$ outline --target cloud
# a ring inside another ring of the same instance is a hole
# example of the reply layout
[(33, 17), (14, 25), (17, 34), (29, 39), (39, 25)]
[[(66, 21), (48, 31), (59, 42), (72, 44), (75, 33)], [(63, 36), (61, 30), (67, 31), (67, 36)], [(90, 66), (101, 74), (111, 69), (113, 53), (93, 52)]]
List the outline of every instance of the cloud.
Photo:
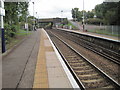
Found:
[[(38, 13), (37, 17), (38, 16), (41, 18), (45, 18), (49, 17), (47, 18), (58, 17), (63, 17), (72, 18), (71, 15), (72, 17), (71, 12), (72, 8), (76, 8), (75, 7), (79, 8), (80, 11), (83, 10), (83, 0), (34, 0), (35, 4), (34, 5), (35, 10), (34, 8), (34, 12), (37, 12)], [(85, 10), (92, 10), (95, 6), (95, 5), (99, 4), (103, 2), (103, 0), (84, 0), (85, 4)], [(33, 5), (31, 0), (29, 7), (30, 14), (33, 15), (32, 12), (33, 14)], [(61, 13), (61, 10), (63, 10), (63, 13)]]

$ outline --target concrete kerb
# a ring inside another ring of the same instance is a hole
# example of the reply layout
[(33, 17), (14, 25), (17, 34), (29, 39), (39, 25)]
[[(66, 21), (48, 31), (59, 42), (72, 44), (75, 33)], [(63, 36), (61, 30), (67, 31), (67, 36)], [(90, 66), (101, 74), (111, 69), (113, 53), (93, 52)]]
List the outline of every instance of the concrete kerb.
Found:
[(57, 56), (57, 57), (61, 64), (69, 80), (71, 84), (74, 89), (75, 90), (82, 90), (80, 89), (79, 88), (79, 87), (77, 83), (71, 73), (66, 65), (63, 60), (61, 56), (54, 45), (46, 31), (44, 29), (44, 31), (46, 34), (50, 42), (51, 43), (54, 50)]

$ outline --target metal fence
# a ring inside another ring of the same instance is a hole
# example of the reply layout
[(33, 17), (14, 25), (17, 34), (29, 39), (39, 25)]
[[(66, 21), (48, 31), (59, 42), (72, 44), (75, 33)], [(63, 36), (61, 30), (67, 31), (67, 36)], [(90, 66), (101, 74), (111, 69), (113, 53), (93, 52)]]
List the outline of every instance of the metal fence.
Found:
[(85, 25), (85, 29), (86, 29), (90, 32), (92, 32), (104, 34), (116, 36), (120, 36), (120, 26), (113, 25), (109, 26), (105, 25), (106, 26), (101, 25), (97, 26), (98, 25)]

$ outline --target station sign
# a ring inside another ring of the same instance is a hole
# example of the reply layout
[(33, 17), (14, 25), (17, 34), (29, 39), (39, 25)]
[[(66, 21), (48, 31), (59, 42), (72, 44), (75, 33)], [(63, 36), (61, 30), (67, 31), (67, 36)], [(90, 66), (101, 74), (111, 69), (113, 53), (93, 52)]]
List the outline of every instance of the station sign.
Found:
[(0, 16), (5, 16), (5, 15), (4, 2), (6, 0), (0, 0)]
[(1, 8), (0, 9), (0, 16), (5, 16), (5, 9)]
[(28, 29), (28, 23), (25, 23), (25, 29)]

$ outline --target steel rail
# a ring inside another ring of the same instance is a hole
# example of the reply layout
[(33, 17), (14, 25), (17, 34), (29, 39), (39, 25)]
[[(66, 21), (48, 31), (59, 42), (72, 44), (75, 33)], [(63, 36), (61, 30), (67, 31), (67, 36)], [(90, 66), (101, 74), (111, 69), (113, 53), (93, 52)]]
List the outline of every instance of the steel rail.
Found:
[[(116, 55), (120, 56), (120, 54), (105, 48), (100, 46), (98, 46), (85, 40), (82, 41), (89, 43), (90, 43), (90, 44), (91, 46), (88, 45), (87, 46), (84, 44), (78, 43), (74, 41), (73, 42), (87, 49), (88, 49), (101, 56), (114, 62), (115, 63), (120, 65), (120, 60), (104, 52), (98, 51), (94, 49), (96, 48), (90, 47), (93, 46), (98, 47), (98, 49), (107, 50), (109, 52), (115, 53), (113, 54)], [(69, 40), (71, 40), (70, 38)], [(82, 40), (81, 38), (80, 40)], [(63, 37), (64, 37), (64, 36), (63, 35)]]
[[(99, 71), (100, 73), (105, 76), (110, 82), (113, 83), (117, 88), (120, 88), (120, 84), (108, 75), (98, 67), (96, 65), (89, 61), (87, 58), (83, 56), (83, 55), (73, 48), (73, 47), (66, 43), (68, 43), (59, 38), (59, 37), (51, 32), (56, 38), (58, 38), (61, 42), (63, 42), (66, 46), (69, 47), (71, 50), (73, 50), (75, 53), (78, 54), (79, 56), (82, 57), (84, 60), (86, 60), (90, 65), (92, 65), (96, 70)], [(58, 47), (57, 48), (58, 48)], [(61, 53), (61, 52), (60, 52)], [(61, 55), (62, 55), (62, 54)], [(62, 57), (63, 57), (63, 56)]]

